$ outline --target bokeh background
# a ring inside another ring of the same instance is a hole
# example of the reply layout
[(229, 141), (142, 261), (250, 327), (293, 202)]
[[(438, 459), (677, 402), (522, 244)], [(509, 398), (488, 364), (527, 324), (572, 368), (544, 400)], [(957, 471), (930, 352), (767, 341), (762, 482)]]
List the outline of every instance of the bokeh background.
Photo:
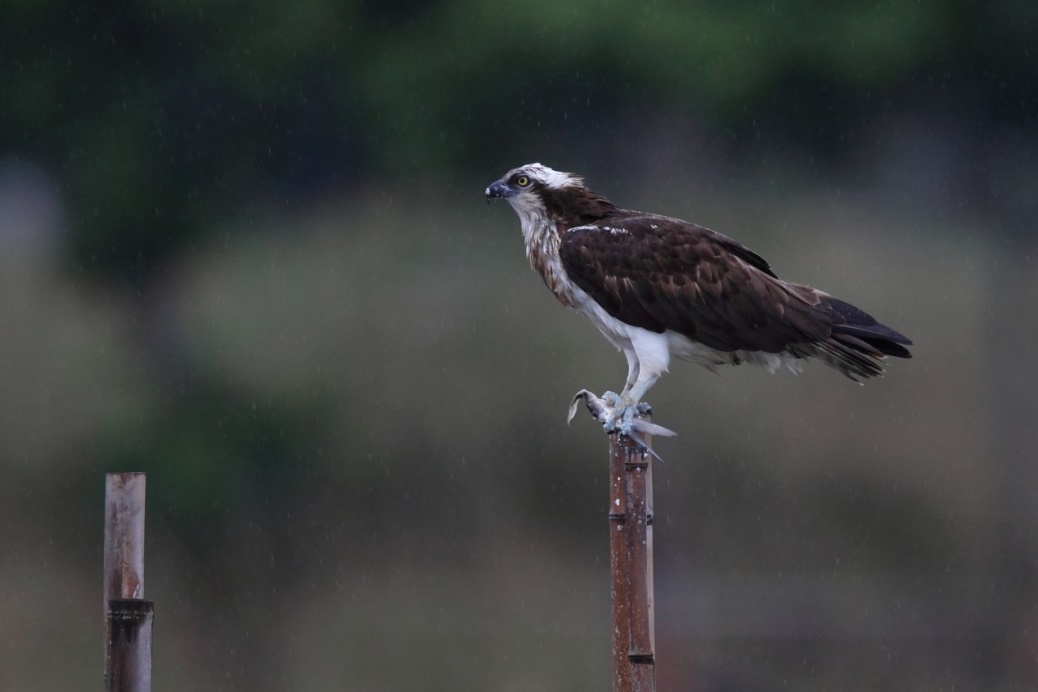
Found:
[(660, 443), (656, 482), (657, 667), (660, 690), (1038, 690), (1038, 159), (1038, 4), (1016, 1), (919, 0), (893, 3), (392, 0), (267, 2), (7, 0), (0, 16), (0, 690), (99, 690), (102, 670), (101, 553), (104, 472), (148, 472), (146, 595), (156, 601), (154, 690), (607, 690), (609, 682), (606, 438), (586, 416), (566, 427), (565, 408), (576, 389), (616, 389), (626, 365), (587, 321), (557, 305), (526, 264), (514, 213), (483, 202), (483, 188), (511, 167), (534, 160), (585, 175), (592, 187), (623, 205), (680, 216), (732, 235), (768, 258), (781, 276), (820, 287), (860, 306), (915, 339), (915, 360), (890, 363), (889, 376), (860, 388), (818, 364), (799, 376), (729, 368), (719, 376), (681, 363), (651, 391), (657, 420), (681, 435)]

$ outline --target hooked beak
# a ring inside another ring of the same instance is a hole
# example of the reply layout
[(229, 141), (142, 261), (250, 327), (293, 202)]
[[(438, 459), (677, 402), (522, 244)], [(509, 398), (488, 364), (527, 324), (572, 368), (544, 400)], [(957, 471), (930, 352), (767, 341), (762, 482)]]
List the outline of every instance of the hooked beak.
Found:
[(497, 180), (488, 187), (487, 187), (485, 192), (487, 201), (493, 198), (506, 198), (514, 195), (515, 191), (503, 180)]

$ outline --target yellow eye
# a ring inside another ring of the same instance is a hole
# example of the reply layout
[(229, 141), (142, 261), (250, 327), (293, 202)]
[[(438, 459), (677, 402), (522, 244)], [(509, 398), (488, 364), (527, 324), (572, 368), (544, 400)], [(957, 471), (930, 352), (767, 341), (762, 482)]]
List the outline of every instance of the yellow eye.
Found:
[(516, 178), (516, 184), (521, 187), (525, 187), (529, 185), (530, 181), (528, 177), (523, 175)]

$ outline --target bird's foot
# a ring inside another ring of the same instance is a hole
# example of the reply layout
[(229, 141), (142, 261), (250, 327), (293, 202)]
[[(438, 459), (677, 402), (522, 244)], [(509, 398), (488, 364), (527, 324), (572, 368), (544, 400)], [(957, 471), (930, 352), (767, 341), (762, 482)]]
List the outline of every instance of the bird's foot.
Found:
[(636, 403), (628, 398), (612, 392), (605, 392), (601, 398), (586, 389), (575, 394), (569, 409), (568, 422), (571, 422), (577, 411), (579, 402), (583, 399), (587, 408), (594, 418), (601, 423), (607, 434), (618, 434), (629, 437), (644, 448), (649, 449), (642, 435), (676, 436), (675, 432), (645, 420), (642, 416), (651, 413), (651, 407), (645, 402)]

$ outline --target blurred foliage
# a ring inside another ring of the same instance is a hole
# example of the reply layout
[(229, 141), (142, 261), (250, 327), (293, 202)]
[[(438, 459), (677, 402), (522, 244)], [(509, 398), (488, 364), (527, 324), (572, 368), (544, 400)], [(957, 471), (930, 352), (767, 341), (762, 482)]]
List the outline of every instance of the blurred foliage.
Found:
[[(0, 9), (0, 435), (5, 481), (0, 487), (0, 655), (0, 689), (77, 689), (97, 661), (96, 605), (101, 475), (107, 469), (149, 472), (149, 595), (160, 602), (163, 633), (156, 689), (318, 689), (355, 681), (355, 689), (602, 688), (606, 683), (603, 439), (593, 424), (562, 425), (565, 402), (577, 387), (609, 388), (624, 365), (588, 324), (559, 308), (525, 267), (512, 213), (482, 206), (481, 189), (506, 168), (534, 159), (587, 174), (594, 187), (628, 206), (657, 209), (715, 226), (760, 250), (784, 276), (818, 285), (865, 307), (916, 339), (919, 357), (883, 381), (855, 389), (818, 367), (795, 379), (735, 368), (718, 377), (681, 365), (652, 391), (661, 419), (683, 436), (665, 443), (657, 482), (661, 689), (906, 689), (1034, 687), (1038, 581), (1033, 497), (1035, 340), (1034, 218), (1038, 218), (1038, 71), (1033, 42), (1038, 10), (1024, 2), (622, 2), (615, 0), (268, 2), (8, 0)], [(69, 652), (62, 667), (46, 665), (56, 649)]]
[(802, 141), (824, 158), (847, 153), (846, 131), (878, 117), (908, 89), (933, 99), (934, 113), (963, 97), (974, 101), (970, 116), (1030, 124), (1036, 104), (1036, 67), (1029, 55), (1035, 12), (1027, 3), (908, 2), (896, 3), (619, 2), (537, 0), (491, 5), (473, 0), (368, 2), (222, 3), (148, 1), (132, 2), (9, 2), (0, 11), (0, 150), (56, 168), (71, 205), (73, 262), (92, 273), (138, 285), (200, 239), (213, 220), (240, 215), (261, 200), (289, 205), (323, 189), (355, 185), (375, 174), (416, 180), (497, 168), (547, 137), (555, 150), (578, 149), (612, 123), (652, 112), (685, 112), (715, 128)]

